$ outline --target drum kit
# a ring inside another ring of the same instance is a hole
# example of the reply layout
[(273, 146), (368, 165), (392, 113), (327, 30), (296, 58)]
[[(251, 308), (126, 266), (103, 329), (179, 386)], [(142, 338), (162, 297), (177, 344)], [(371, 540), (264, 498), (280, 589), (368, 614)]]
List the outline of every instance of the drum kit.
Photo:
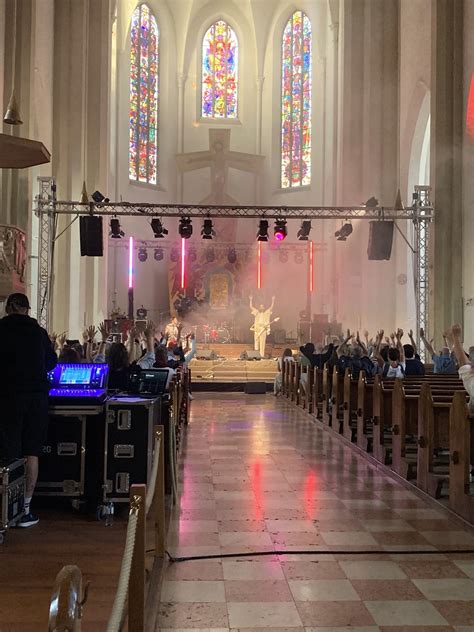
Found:
[(231, 329), (226, 322), (222, 322), (222, 323), (210, 325), (202, 325), (201, 329), (202, 331), (202, 339), (205, 344), (213, 343), (228, 344), (232, 342)]

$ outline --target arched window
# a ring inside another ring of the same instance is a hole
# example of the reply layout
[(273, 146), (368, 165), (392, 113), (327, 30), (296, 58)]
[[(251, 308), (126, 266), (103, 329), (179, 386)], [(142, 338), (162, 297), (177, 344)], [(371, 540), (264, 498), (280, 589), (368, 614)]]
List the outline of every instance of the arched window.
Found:
[(129, 180), (153, 184), (157, 184), (157, 172), (158, 150), (157, 142), (158, 124), (158, 56), (159, 32), (157, 23), (149, 8), (146, 4), (141, 4), (134, 10), (131, 21), (130, 84), (129, 152)]
[(309, 185), (311, 181), (311, 117), (312, 69), (311, 54), (312, 42), (311, 23), (308, 17), (301, 11), (295, 11), (288, 21), (284, 30), (282, 40), (281, 134), (281, 188), (289, 188)]
[(202, 103), (201, 112), (203, 117), (216, 118), (237, 118), (238, 100), (238, 41), (234, 31), (224, 20), (217, 20), (205, 33), (202, 46)]

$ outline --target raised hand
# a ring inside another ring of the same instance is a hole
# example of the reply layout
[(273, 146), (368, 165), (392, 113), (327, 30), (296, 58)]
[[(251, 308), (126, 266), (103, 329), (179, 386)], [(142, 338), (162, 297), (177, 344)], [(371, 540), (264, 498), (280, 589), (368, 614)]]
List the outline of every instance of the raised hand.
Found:
[(413, 331), (411, 328), (409, 331), (409, 338), (412, 339), (413, 339)]
[(93, 341), (96, 335), (97, 331), (95, 327), (96, 326), (90, 325), (86, 330), (87, 336), (87, 340)]
[(457, 324), (456, 324), (451, 327), (451, 334), (456, 338), (460, 338), (462, 334), (462, 330), (461, 325)]
[(155, 333), (155, 325), (153, 321), (149, 320), (146, 325), (143, 331), (143, 333), (146, 339), (151, 338), (149, 337), (153, 338)]
[(109, 329), (105, 321), (103, 321), (99, 324), (98, 329), (99, 333), (100, 333), (102, 338), (102, 342), (106, 342), (107, 339), (109, 335)]
[(64, 346), (66, 343), (68, 332), (64, 332), (58, 336), (58, 341), (60, 348), (64, 347)]
[(420, 338), (423, 339), (425, 338), (425, 333), (424, 328), (420, 328)]
[(396, 333), (396, 338), (399, 340), (401, 340), (404, 334), (404, 333), (403, 329), (399, 328)]

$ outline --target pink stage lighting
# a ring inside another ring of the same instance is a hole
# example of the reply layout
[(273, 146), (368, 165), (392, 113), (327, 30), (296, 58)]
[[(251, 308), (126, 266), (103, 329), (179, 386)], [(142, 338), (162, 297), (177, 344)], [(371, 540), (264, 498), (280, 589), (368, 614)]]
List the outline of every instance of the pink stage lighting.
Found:
[(309, 271), (309, 291), (312, 292), (314, 291), (314, 243), (311, 239), (308, 243), (308, 249)]
[(182, 237), (181, 252), (181, 289), (186, 289), (186, 239)]
[(128, 287), (129, 289), (133, 289), (133, 275), (134, 269), (133, 271), (134, 249), (134, 238), (130, 236), (129, 239), (129, 253), (128, 276)]
[(258, 242), (257, 263), (257, 288), (260, 289), (262, 288), (262, 242), (260, 241)]

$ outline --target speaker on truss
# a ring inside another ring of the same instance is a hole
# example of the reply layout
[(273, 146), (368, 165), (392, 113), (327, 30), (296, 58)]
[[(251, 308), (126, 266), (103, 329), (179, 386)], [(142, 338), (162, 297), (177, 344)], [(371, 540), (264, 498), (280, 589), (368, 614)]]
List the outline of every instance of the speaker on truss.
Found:
[(393, 239), (394, 223), (393, 221), (369, 221), (368, 260), (390, 260), (391, 255)]
[(80, 224), (80, 246), (81, 256), (86, 256), (99, 257), (103, 256), (103, 217), (89, 216), (81, 216), (79, 220)]

